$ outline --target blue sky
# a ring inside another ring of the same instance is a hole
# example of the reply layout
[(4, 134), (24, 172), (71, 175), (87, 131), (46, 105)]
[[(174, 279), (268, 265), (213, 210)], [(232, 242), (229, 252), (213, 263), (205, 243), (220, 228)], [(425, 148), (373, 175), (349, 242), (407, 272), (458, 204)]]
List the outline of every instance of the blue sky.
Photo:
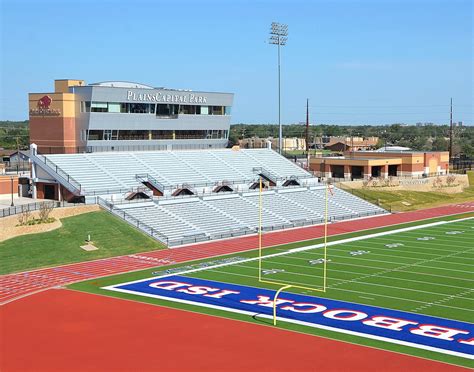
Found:
[(316, 123), (369, 124), (430, 122), (445, 123), (449, 121), (449, 99), (453, 96), (455, 107), (454, 120), (473, 124), (473, 0), (335, 0), (331, 1), (271, 0), (220, 0), (180, 1), (60, 0), (1, 0), (0, 119), (22, 120), (27, 118), (27, 92), (52, 91), (54, 78), (77, 78), (92, 82), (111, 80), (135, 81), (156, 86), (185, 89), (233, 92), (235, 96), (232, 123), (277, 123), (277, 46), (267, 44), (269, 25), (273, 21), (289, 24), (289, 43), (282, 49), (282, 122), (289, 123), (305, 121), (305, 99), (310, 98), (311, 121)]

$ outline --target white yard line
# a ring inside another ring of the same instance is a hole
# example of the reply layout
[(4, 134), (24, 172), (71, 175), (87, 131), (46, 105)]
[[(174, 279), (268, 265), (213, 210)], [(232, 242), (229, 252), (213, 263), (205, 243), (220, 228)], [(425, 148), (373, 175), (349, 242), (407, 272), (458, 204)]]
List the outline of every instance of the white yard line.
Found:
[[(337, 245), (384, 236), (391, 235), (403, 232), (417, 230), (436, 226), (440, 226), (468, 220), (474, 220), (474, 216), (452, 221), (439, 221), (422, 225), (418, 225), (404, 228), (376, 233), (333, 241), (327, 243), (326, 246), (332, 246)], [(182, 272), (176, 272), (171, 274), (167, 274), (123, 283), (119, 285), (124, 285), (141, 282), (152, 279), (158, 279), (178, 275), (182, 275), (233, 265), (235, 265), (237, 262), (230, 262), (228, 263), (218, 264), (213, 266), (201, 267), (194, 269), (186, 270)], [(262, 257), (264, 259), (287, 255), (291, 253), (301, 252), (324, 247), (324, 243), (320, 243), (312, 245), (288, 250), (283, 252), (266, 255)], [(245, 259), (238, 262), (240, 263), (256, 261), (260, 259), (258, 256), (253, 258)]]
[[(372, 275), (367, 275), (362, 277), (356, 278), (350, 280), (344, 279), (338, 279), (333, 277), (329, 279), (331, 280), (340, 281), (344, 283), (336, 283), (332, 285), (327, 286), (327, 288), (332, 288), (336, 286), (336, 285), (350, 283), (352, 282), (365, 285), (375, 286), (403, 290), (416, 292), (438, 296), (444, 298), (447, 296), (451, 296), (465, 300), (474, 301), (474, 298), (469, 298), (458, 296), (448, 293), (442, 293), (416, 289), (404, 287), (400, 287), (392, 285), (386, 285), (382, 284), (372, 283), (362, 281), (360, 280), (369, 277), (380, 277), (380, 274), (374, 274)], [(315, 277), (314, 275), (306, 274), (299, 272), (294, 272), (285, 270), (285, 274), (292, 274), (300, 276), (310, 277), (314, 279)], [(240, 265), (238, 266), (254, 270), (256, 269), (253, 266)], [(292, 266), (301, 268), (305, 266), (298, 265), (285, 264), (281, 265), (288, 266)], [(242, 274), (244, 276), (254, 278), (248, 275)], [(273, 275), (279, 275), (277, 273)]]
[[(452, 257), (454, 255), (466, 253), (474, 249), (474, 248), (466, 251), (458, 252), (454, 253), (453, 255), (439, 256), (433, 259), (427, 260), (429, 261), (423, 260), (419, 260), (415, 263), (406, 265), (412, 265), (427, 268), (431, 268), (439, 270), (445, 270), (455, 272), (459, 272), (463, 273), (472, 274), (473, 270), (461, 270), (448, 268), (428, 266), (417, 264), (420, 262), (429, 262), (434, 261), (440, 259)], [(357, 260), (377, 262), (381, 263), (392, 264), (396, 264), (392, 261), (376, 260), (374, 259), (364, 258), (360, 256), (357, 256)], [(331, 254), (330, 253), (329, 258), (334, 257), (346, 259), (352, 258), (350, 257)], [(304, 254), (311, 254), (311, 252), (304, 252)], [(448, 264), (450, 262), (442, 262)], [(457, 263), (451, 263), (457, 265)]]
[[(419, 304), (426, 305), (428, 302), (411, 299), (385, 295), (374, 293), (370, 293), (370, 295), (380, 297), (388, 298), (392, 299), (405, 301), (418, 303)], [(213, 269), (214, 272), (229, 275), (256, 279), (254, 278), (256, 277), (248, 275)], [(331, 287), (332, 290), (334, 290), (346, 292), (350, 292), (360, 294), (368, 294), (364, 292), (353, 290), (338, 288)], [(465, 311), (474, 312), (474, 310), (463, 308), (446, 305), (434, 304), (438, 306)], [(301, 285), (307, 285), (309, 284), (301, 282), (295, 281), (289, 281), (288, 284)], [(236, 284), (234, 283), (225, 282), (231, 284)], [(109, 287), (104, 288), (109, 290)], [(120, 284), (121, 286), (126, 284)], [(115, 286), (110, 286), (111, 288)], [(221, 282), (223, 281), (218, 281)]]
[[(388, 268), (377, 267), (379, 266), (373, 266), (361, 265), (337, 261), (331, 261), (330, 266), (340, 265), (347, 266), (361, 267), (371, 269), (376, 269), (385, 270)], [(415, 274), (432, 276), (436, 277), (440, 277), (446, 279), (456, 279), (466, 281), (470, 281), (474, 282), (474, 280), (469, 279), (442, 275), (423, 273), (416, 272)], [(288, 259), (295, 260), (302, 260), (307, 262), (309, 259), (298, 257), (287, 257)], [(412, 271), (398, 270), (402, 272), (414, 274)], [(277, 261), (271, 260), (264, 260), (267, 262), (275, 262)], [(315, 257), (321, 257), (320, 255), (314, 256)], [(328, 268), (329, 271), (333, 268)], [(441, 268), (436, 267), (437, 270)], [(305, 253), (306, 254), (312, 254), (310, 253)], [(240, 262), (245, 262), (244, 260)], [(450, 271), (449, 269), (446, 270)]]
[[(441, 249), (433, 248), (433, 246), (437, 246), (446, 247), (446, 243), (452, 243), (446, 239), (441, 244), (439, 239), (438, 241), (434, 240), (429, 241), (429, 243), (421, 241), (416, 241), (415, 237), (411, 243), (417, 243), (417, 250), (421, 249), (424, 250), (428, 250), (431, 252), (435, 251), (452, 253), (458, 249)], [(361, 244), (368, 244), (377, 248), (373, 249), (389, 249), (392, 251), (404, 251), (402, 250), (398, 250), (395, 248), (390, 248), (386, 247), (383, 243), (381, 245), (380, 241), (385, 241), (389, 244), (398, 243), (392, 239), (394, 238), (388, 239), (381, 237), (377, 239), (380, 242), (374, 243), (376, 242), (363, 242), (349, 245), (352, 248), (360, 248)], [(408, 253), (419, 254), (424, 254), (423, 252), (411, 251)], [(409, 244), (405, 242), (407, 241), (402, 241), (398, 241), (403, 244)], [(411, 246), (405, 245), (405, 247), (409, 247), (413, 249), (415, 247)], [(431, 246), (422, 246), (425, 244), (429, 244)], [(472, 245), (474, 247), (474, 240)]]

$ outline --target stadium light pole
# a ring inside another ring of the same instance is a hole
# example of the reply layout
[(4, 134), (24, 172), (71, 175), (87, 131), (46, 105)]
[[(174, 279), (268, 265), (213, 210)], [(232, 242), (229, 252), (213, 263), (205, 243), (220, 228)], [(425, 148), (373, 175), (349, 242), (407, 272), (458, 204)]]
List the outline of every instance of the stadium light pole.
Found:
[(276, 22), (272, 22), (270, 32), (269, 44), (277, 45), (278, 53), (278, 113), (279, 135), (279, 153), (282, 154), (282, 135), (281, 112), (281, 78), (280, 47), (286, 45), (288, 33), (288, 26), (285, 24), (281, 24)]

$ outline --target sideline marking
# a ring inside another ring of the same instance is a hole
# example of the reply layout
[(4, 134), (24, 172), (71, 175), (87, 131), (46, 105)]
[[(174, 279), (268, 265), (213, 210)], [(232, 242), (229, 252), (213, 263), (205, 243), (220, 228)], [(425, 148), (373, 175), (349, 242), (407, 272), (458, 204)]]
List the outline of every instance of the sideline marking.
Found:
[[(469, 339), (474, 331), (472, 324), (429, 316), (334, 300), (290, 293), (286, 293), (284, 297), (276, 301), (280, 315), (277, 319), (285, 322), (392, 343), (469, 359), (474, 359), (469, 349), (472, 345)], [(166, 280), (146, 279), (134, 284), (120, 284), (104, 287), (102, 289), (220, 310), (252, 316), (256, 314), (264, 318), (273, 319), (272, 313), (273, 305), (272, 296), (275, 291), (265, 289), (206, 280), (191, 277), (173, 276)], [(378, 317), (392, 320), (377, 320)], [(287, 316), (281, 317), (282, 311)], [(422, 328), (427, 326), (429, 330)]]

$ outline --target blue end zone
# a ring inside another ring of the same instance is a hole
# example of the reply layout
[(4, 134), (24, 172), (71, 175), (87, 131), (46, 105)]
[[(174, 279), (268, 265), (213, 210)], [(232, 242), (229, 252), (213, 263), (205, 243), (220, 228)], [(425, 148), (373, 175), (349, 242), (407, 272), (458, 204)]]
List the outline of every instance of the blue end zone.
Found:
[[(474, 339), (474, 324), (412, 313), (322, 298), (282, 292), (277, 302), (277, 315), (279, 320), (389, 342), (438, 352), (473, 359)], [(273, 300), (276, 292), (271, 290), (180, 276), (171, 276), (159, 279), (146, 279), (141, 281), (120, 284), (103, 288), (109, 290), (151, 297), (251, 315), (259, 314), (264, 317), (271, 317), (273, 313)]]

